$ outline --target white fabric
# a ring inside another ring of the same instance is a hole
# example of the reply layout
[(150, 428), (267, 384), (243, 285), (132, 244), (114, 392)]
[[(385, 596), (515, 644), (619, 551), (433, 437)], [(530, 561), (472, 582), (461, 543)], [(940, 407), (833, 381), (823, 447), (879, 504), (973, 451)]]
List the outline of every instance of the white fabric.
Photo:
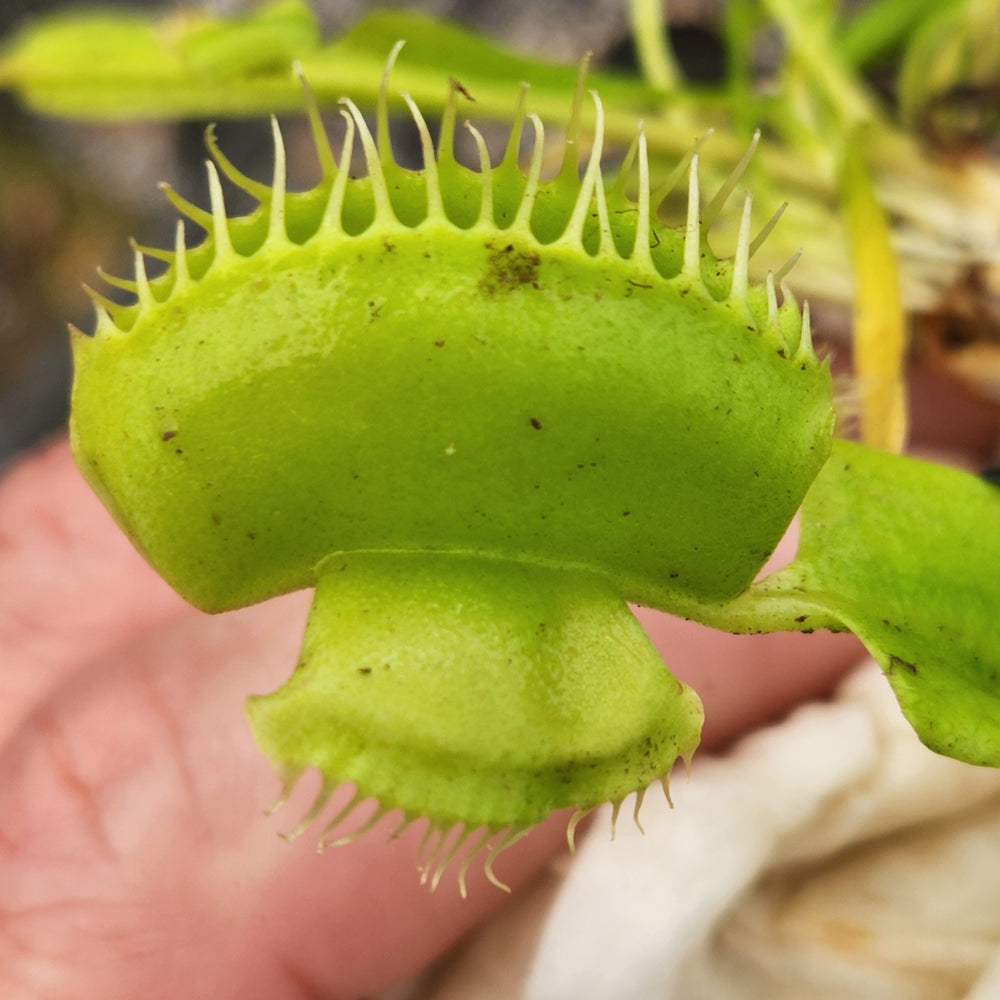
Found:
[(622, 813), (615, 841), (609, 840), (607, 816), (595, 823), (561, 878), (556, 876), (484, 932), (430, 995), (436, 1000), (475, 996), (479, 1000), (782, 1000), (986, 1000), (1000, 999), (1000, 772), (949, 761), (923, 748), (905, 723), (878, 668), (871, 663), (846, 682), (835, 702), (804, 706), (781, 724), (748, 736), (726, 757), (696, 759), (689, 780), (679, 773), (672, 782), (673, 811), (651, 791), (641, 811), (644, 837)]

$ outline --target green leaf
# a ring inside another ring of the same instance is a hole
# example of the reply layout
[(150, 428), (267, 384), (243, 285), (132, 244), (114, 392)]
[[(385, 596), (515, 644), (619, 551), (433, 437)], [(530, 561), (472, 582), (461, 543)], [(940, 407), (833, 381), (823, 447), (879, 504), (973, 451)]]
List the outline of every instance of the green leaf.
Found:
[[(303, 111), (302, 89), (292, 70), (297, 59), (318, 98), (333, 102), (348, 92), (359, 103), (373, 106), (389, 51), (400, 38), (406, 41), (405, 55), (394, 72), (394, 90), (407, 92), (430, 112), (444, 108), (449, 76), (456, 76), (475, 97), (479, 114), (510, 117), (520, 81), (532, 82), (532, 108), (548, 119), (565, 120), (578, 68), (513, 54), (462, 28), (414, 13), (375, 11), (346, 34), (321, 47), (316, 23), (304, 0), (277, 0), (245, 18), (227, 20), (184, 13), (162, 19), (111, 9), (57, 15), (28, 24), (0, 53), (0, 87), (14, 88), (33, 109), (43, 113), (90, 120), (268, 114)], [(587, 83), (600, 90), (610, 118), (633, 135), (636, 109), (655, 107), (655, 92), (631, 76), (592, 72)]]
[(889, 454), (846, 441), (836, 441), (833, 454), (808, 493), (802, 511), (802, 533), (798, 555), (790, 566), (766, 579), (731, 605), (732, 625), (741, 614), (775, 629), (847, 628), (859, 636), (882, 666), (906, 716), (923, 742), (935, 751), (970, 763), (1000, 766), (1000, 592), (995, 584), (1000, 558), (1000, 488), (980, 478), (946, 466)]
[(311, 9), (303, 0), (278, 0), (262, 8), (254, 15), (243, 19), (224, 21), (212, 19), (194, 25), (178, 39), (178, 48), (184, 66), (193, 73), (221, 79), (276, 70), (286, 70), (295, 58), (300, 58), (319, 46), (321, 40), (319, 28)]
[(837, 36), (838, 49), (844, 59), (854, 67), (864, 67), (900, 49), (904, 50), (924, 19), (946, 7), (952, 8), (964, 0), (880, 0), (862, 7), (844, 26)]
[(137, 12), (106, 9), (62, 13), (30, 23), (0, 52), (0, 87), (15, 88), (32, 108), (44, 113), (94, 120), (266, 111), (279, 106), (301, 106), (301, 91), (290, 71), (293, 58), (307, 54), (319, 44), (318, 27), (305, 0), (276, 0), (244, 18), (225, 20), (183, 12), (159, 20)]

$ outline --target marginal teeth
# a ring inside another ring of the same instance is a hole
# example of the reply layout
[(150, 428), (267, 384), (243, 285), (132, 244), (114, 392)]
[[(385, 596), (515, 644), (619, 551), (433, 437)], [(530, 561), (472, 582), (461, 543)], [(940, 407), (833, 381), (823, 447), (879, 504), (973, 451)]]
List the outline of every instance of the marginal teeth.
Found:
[(804, 359), (812, 357), (814, 352), (812, 340), (809, 302), (806, 299), (803, 303), (801, 318), (801, 329), (800, 340), (797, 348), (796, 355), (796, 359)]
[(579, 63), (570, 118), (566, 130), (563, 148), (563, 159), (559, 174), (559, 181), (567, 185), (579, 183), (580, 161), (579, 139), (581, 128), (581, 116), (587, 75), (592, 54), (588, 50)]
[(276, 118), (272, 116), (271, 125), (274, 149), (274, 167), (272, 188), (269, 195), (270, 207), (269, 240), (288, 240), (285, 224), (286, 202), (286, 152), (279, 125)]
[(760, 140), (761, 132), (757, 128), (745, 152), (715, 195), (704, 209), (702, 213), (702, 226), (708, 228), (716, 218), (745, 172)]
[(701, 277), (701, 227), (700, 218), (698, 170), (699, 157), (696, 153), (690, 160), (689, 175), (687, 217), (684, 236), (683, 273), (700, 281)]
[(179, 289), (190, 283), (190, 275), (188, 267), (185, 226), (182, 220), (178, 220), (175, 231), (175, 248), (174, 257), (175, 279), (175, 288)]
[(97, 269), (98, 276), (108, 285), (138, 296), (138, 286), (135, 280), (120, 277), (109, 273), (99, 266)]
[[(369, 128), (356, 104), (348, 98), (344, 98), (339, 102), (346, 107), (354, 121), (361, 143), (370, 185), (375, 203), (376, 219), (388, 220), (394, 216), (379, 151)], [(346, 162), (342, 160), (342, 167), (346, 167)]]
[(777, 209), (750, 244), (749, 252), (750, 258), (758, 251), (775, 227), (788, 206), (787, 200)]
[(144, 257), (140, 250), (136, 250), (134, 256), (134, 263), (136, 279), (136, 292), (139, 308), (144, 309), (152, 308), (156, 301), (153, 295), (146, 270)]
[(493, 832), (488, 829), (484, 829), (479, 839), (474, 841), (468, 848), (459, 868), (458, 875), (458, 881), (460, 894), (463, 899), (467, 897), (466, 878), (467, 873), (472, 861), (479, 853), (491, 836)]
[(703, 144), (710, 138), (715, 130), (709, 129), (695, 141), (693, 145), (677, 164), (665, 182), (658, 186), (651, 196), (651, 204), (654, 208), (658, 207), (669, 194), (674, 190), (685, 174), (690, 172), (691, 161), (698, 153)]
[(330, 143), (328, 134), (323, 124), (317, 100), (304, 75), (300, 61), (296, 60), (293, 65), (293, 71), (302, 89), (304, 102), (314, 146), (319, 162), (323, 180), (327, 181), (337, 173), (337, 166)]
[(633, 814), (633, 821), (640, 833), (644, 836), (645, 832), (640, 820), (640, 813), (642, 804), (647, 790), (643, 788), (636, 793)]
[(398, 40), (391, 49), (384, 66), (376, 102), (376, 124), (377, 144), (382, 158), (382, 162), (388, 166), (392, 164), (392, 151), (389, 131), (388, 92), (390, 78), (399, 54), (405, 44), (405, 40)]
[(349, 176), (349, 167), (353, 153), (355, 134), (355, 125), (353, 116), (342, 109), (340, 113), (345, 122), (345, 131), (339, 163), (340, 167), (335, 175), (327, 203), (321, 228), (330, 233), (343, 233), (342, 216), (347, 183)]
[[(510, 888), (497, 878), (492, 867), (498, 856), (524, 836), (529, 829), (519, 828), (498, 830), (488, 827), (455, 826), (427, 820), (427, 825), (422, 839), (416, 851), (415, 862), (422, 884), (436, 891), (450, 863), (461, 857), (457, 878), (460, 893), (464, 899), (467, 893), (467, 875), (476, 857), (487, 851), (482, 866), (487, 879), (499, 889), (509, 893)], [(336, 831), (352, 818), (365, 803), (374, 801), (355, 788), (349, 798), (323, 827), (317, 843), (317, 852), (349, 845), (371, 830), (393, 811), (376, 803), (372, 812), (357, 826), (337, 836)], [(313, 824), (328, 805), (338, 786), (331, 782), (324, 782), (310, 807), (293, 829), (279, 836), (291, 842), (298, 838)], [(279, 797), (266, 811), (266, 815), (271, 816), (288, 801), (302, 773), (287, 775)], [(403, 814), (388, 833), (387, 840), (396, 839), (422, 818)], [(572, 843), (572, 829), (579, 817), (575, 816), (567, 835)]]
[(601, 165), (601, 157), (603, 152), (604, 124), (603, 106), (596, 92), (590, 91), (595, 103), (596, 116), (595, 133), (588, 162), (571, 217), (561, 238), (561, 242), (582, 243), (585, 225), (591, 213), (591, 206), (596, 199), (600, 236), (598, 251), (611, 252), (614, 246), (607, 209)]
[(424, 171), (427, 200), (427, 216), (439, 217), (444, 214), (442, 198), (433, 143), (428, 127), (418, 107), (409, 94), (401, 94), (408, 106), (417, 128), (421, 143), (424, 166)]
[(638, 182), (637, 224), (635, 240), (630, 258), (652, 268), (650, 213), (650, 185), (647, 142), (645, 132), (640, 123), (637, 139)]
[[(314, 822), (326, 805), (335, 788), (333, 784), (324, 781), (312, 805), (292, 830), (286, 833), (280, 834), (286, 841), (292, 841), (298, 838)], [(281, 797), (271, 808), (269, 812), (275, 811), (287, 798), (291, 791), (291, 787), (286, 784)]]
[(534, 129), (534, 143), (526, 184), (517, 214), (511, 228), (525, 228), (529, 226), (533, 207), (538, 189), (544, 151), (544, 127), (540, 118), (533, 113), (528, 116)]
[(804, 251), (800, 248), (775, 272), (774, 281), (780, 285), (787, 276), (798, 261)]
[(214, 239), (216, 259), (222, 259), (233, 256), (233, 250), (228, 225), (228, 221), (224, 198), (218, 171), (212, 161), (206, 161), (211, 209), (211, 221), (210, 230)]
[(777, 324), (778, 316), (778, 307), (774, 275), (770, 271), (766, 279), (766, 289), (768, 309), (768, 326), (773, 327)]
[(502, 167), (509, 171), (516, 169), (520, 159), (520, 148), (524, 122), (527, 116), (526, 106), (529, 87), (528, 83), (522, 83), (519, 93), (518, 102), (507, 145), (502, 162)]
[(96, 329), (98, 333), (107, 328), (117, 326), (116, 316), (119, 312), (119, 306), (87, 284), (82, 285), (84, 291), (90, 299), (95, 310), (96, 324)]
[(737, 241), (736, 251), (733, 261), (733, 272), (730, 296), (731, 300), (745, 303), (747, 295), (752, 204), (752, 196), (747, 192), (744, 204)]
[[(710, 278), (714, 298), (725, 299), (725, 287), (709, 276), (703, 257), (715, 261), (706, 245), (708, 229), (744, 174), (761, 138), (757, 130), (742, 156), (706, 206), (701, 205), (698, 152), (712, 130), (698, 138), (667, 180), (651, 193), (648, 138), (641, 122), (613, 187), (605, 186), (601, 160), (604, 150), (605, 112), (598, 93), (591, 91), (595, 109), (593, 139), (581, 177), (581, 135), (588, 57), (580, 64), (560, 169), (555, 179), (541, 181), (546, 158), (544, 125), (538, 115), (527, 112), (528, 85), (522, 85), (505, 153), (495, 169), (484, 136), (466, 121), (478, 153), (479, 206), (450, 196), (452, 179), (469, 171), (454, 160), (454, 133), (459, 93), (471, 99), (459, 82), (452, 80), (437, 149), (419, 107), (409, 94), (401, 94), (415, 122), (422, 146), (424, 206), (402, 196), (411, 190), (410, 173), (394, 162), (389, 132), (388, 94), (391, 72), (404, 43), (396, 42), (387, 58), (376, 100), (375, 123), (371, 128), (353, 100), (341, 99), (346, 131), (336, 158), (315, 97), (295, 64), (323, 177), (316, 193), (330, 188), (320, 225), (303, 231), (344, 235), (345, 204), (355, 205), (348, 183), (356, 137), (360, 143), (366, 170), (359, 204), (374, 201), (374, 223), (416, 226), (425, 218), (450, 219), (460, 229), (476, 226), (517, 230), (544, 243), (574, 243), (590, 253), (620, 257), (671, 278), (677, 275), (677, 251), (681, 254), (680, 275), (699, 284)], [(207, 129), (209, 211), (192, 204), (163, 182), (160, 187), (177, 211), (210, 234), (204, 248), (187, 251), (183, 223), (179, 223), (173, 252), (135, 246), (135, 281), (105, 277), (112, 284), (136, 294), (140, 311), (193, 282), (191, 271), (200, 279), (216, 261), (235, 255), (234, 238), (242, 253), (250, 253), (245, 235), (262, 233), (254, 221), (228, 219), (221, 176), (255, 197), (267, 213), (265, 242), (288, 242), (287, 153), (277, 121), (273, 118), (274, 170), (270, 186), (244, 175), (220, 150), (213, 127)], [(744, 302), (755, 314), (764, 310), (762, 290), (750, 288), (750, 261), (775, 226), (787, 204), (783, 204), (751, 239), (751, 199), (747, 194), (732, 262), (728, 296), (731, 303)], [(655, 224), (658, 206), (686, 172), (688, 181), (686, 218), (681, 244), (655, 249), (667, 235)], [(95, 299), (99, 323), (111, 322), (125, 330), (136, 320), (133, 308)], [(775, 292), (798, 258), (798, 253), (771, 276), (766, 292), (768, 325), (777, 323)], [(144, 257), (167, 262), (174, 278), (148, 280)], [(525, 120), (532, 122), (533, 138), (526, 168), (521, 169), (521, 143)], [(560, 232), (558, 206), (567, 204), (570, 191), (576, 194)], [(350, 235), (357, 235), (364, 213), (349, 212)], [(635, 200), (626, 195), (626, 183), (638, 173)], [(727, 264), (713, 269), (720, 278)], [(548, 198), (552, 189), (558, 189), (559, 198)]]
[(168, 264), (174, 263), (174, 252), (143, 244), (139, 244), (134, 237), (129, 239), (129, 245), (133, 251), (138, 251), (150, 258), (161, 261)]
[(176, 192), (172, 186), (166, 182), (159, 182), (158, 186), (172, 206), (182, 215), (194, 222), (207, 232), (211, 233), (213, 226), (213, 214), (195, 205)]
[(213, 123), (206, 128), (204, 140), (206, 147), (211, 157), (226, 178), (237, 187), (245, 191), (259, 202), (264, 203), (270, 200), (271, 190), (268, 186), (251, 178), (238, 169), (226, 155), (219, 146), (216, 135), (216, 127)]
[(520, 829), (513, 829), (501, 833), (486, 858), (484, 868), (487, 879), (496, 887), (501, 890), (509, 893), (511, 890), (509, 886), (499, 880), (495, 875), (493, 869), (493, 864), (501, 854), (527, 834), (530, 830)]
[(482, 191), (479, 218), (479, 224), (489, 226), (494, 225), (492, 167), (488, 147), (482, 134), (468, 122), (464, 122), (465, 126), (472, 136), (477, 146), (482, 184)]
[(475, 829), (462, 828), (452, 843), (448, 844), (447, 837), (443, 838), (433, 855), (423, 867), (421, 873), (421, 884), (429, 884), (432, 892), (436, 890), (445, 871), (450, 863), (461, 853), (464, 848), (468, 848), (469, 855), (462, 864), (459, 875), (459, 886), (462, 897), (466, 896), (465, 874), (472, 856), (479, 851), (491, 834), (488, 829), (480, 831), (481, 835), (469, 845), (470, 838), (476, 833)]
[(617, 801), (612, 804), (611, 829), (611, 840), (614, 841), (616, 834), (617, 822), (621, 805), (621, 801)]

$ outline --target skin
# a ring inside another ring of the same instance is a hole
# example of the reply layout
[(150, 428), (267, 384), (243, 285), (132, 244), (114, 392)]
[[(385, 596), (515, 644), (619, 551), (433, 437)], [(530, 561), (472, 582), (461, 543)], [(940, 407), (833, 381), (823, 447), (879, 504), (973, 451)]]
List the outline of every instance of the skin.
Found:
[[(310, 834), (289, 845), (276, 835), (308, 806), (316, 786), (301, 787), (276, 818), (260, 817), (279, 789), (267, 760), (254, 747), (242, 712), (245, 693), (270, 690), (282, 680), (299, 644), (309, 595), (296, 594), (240, 611), (212, 617), (188, 608), (136, 554), (79, 476), (61, 438), (23, 458), (0, 481), (0, 631), (4, 695), (0, 702), (0, 996), (44, 1000), (206, 997), (277, 1000), (362, 998), (413, 976), (507, 899), (472, 866), (466, 902), (448, 877), (434, 895), (421, 886), (413, 868), (419, 829), (386, 846), (378, 832), (317, 858)], [(707, 721), (702, 751), (717, 749), (803, 700), (825, 694), (861, 655), (856, 640), (843, 634), (730, 636), (647, 612), (639, 614), (676, 674), (696, 687), (705, 702)], [(937, 449), (961, 446), (966, 460), (979, 461), (996, 431), (995, 415), (925, 378), (917, 383), (918, 411), (948, 414), (925, 423)], [(497, 874), (517, 891), (565, 847), (565, 816), (555, 816), (497, 861)]]

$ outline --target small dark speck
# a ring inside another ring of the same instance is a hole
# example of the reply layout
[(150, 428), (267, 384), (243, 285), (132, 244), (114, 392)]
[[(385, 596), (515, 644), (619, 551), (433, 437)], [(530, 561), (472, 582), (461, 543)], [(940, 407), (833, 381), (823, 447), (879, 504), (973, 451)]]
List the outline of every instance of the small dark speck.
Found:
[(443, 340), (438, 340), (434, 341), (434, 346), (439, 347), (439, 348), (445, 346), (445, 341)]
[(630, 516), (630, 510), (626, 510), (622, 512), (622, 517), (626, 517)]
[(465, 98), (470, 101), (475, 102), (475, 98), (470, 93), (463, 84), (454, 77), (450, 77), (449, 79), (452, 86)]
[(372, 667), (362, 667), (357, 669), (358, 673), (366, 676), (372, 673)]
[(912, 675), (917, 675), (918, 669), (916, 665), (910, 662), (906, 661), (899, 657), (892, 655), (890, 658), (890, 669), (902, 668)]
[(678, 572), (670, 572), (669, 574), (669, 578), (671, 579), (675, 579), (679, 576)]
[(541, 429), (542, 425), (540, 421), (535, 417), (530, 418), (530, 423), (533, 428), (537, 430)]
[(173, 438), (178, 434), (177, 430), (167, 430), (162, 433), (162, 440), (166, 442)]
[(179, 455), (183, 454), (183, 449), (180, 448), (176, 448), (174, 453)]
[(801, 623), (806, 621), (809, 616), (804, 614), (795, 618), (796, 623)]

